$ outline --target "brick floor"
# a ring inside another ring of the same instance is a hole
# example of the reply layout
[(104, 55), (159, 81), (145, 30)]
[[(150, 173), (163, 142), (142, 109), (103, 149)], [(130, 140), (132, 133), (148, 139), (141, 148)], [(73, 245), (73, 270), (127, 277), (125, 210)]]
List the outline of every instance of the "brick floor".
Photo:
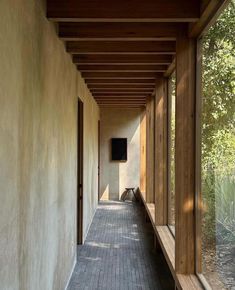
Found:
[(167, 271), (165, 263), (160, 254), (153, 253), (153, 237), (151, 225), (145, 222), (143, 208), (138, 204), (126, 202), (102, 202), (99, 205), (84, 245), (78, 247), (78, 260), (68, 288), (68, 290), (85, 289), (93, 290), (98, 289), (116, 290), (153, 289), (164, 289), (168, 290), (173, 289), (170, 283), (165, 282), (171, 280)]

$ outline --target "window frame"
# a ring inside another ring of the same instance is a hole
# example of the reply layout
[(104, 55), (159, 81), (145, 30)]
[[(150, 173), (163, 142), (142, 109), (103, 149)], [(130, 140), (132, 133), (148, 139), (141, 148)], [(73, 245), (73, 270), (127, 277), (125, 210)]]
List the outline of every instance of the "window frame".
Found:
[[(175, 74), (175, 79), (176, 77), (176, 70), (174, 69), (168, 78), (167, 100), (167, 221), (167, 226), (169, 229), (173, 237), (175, 238), (175, 229), (172, 228), (174, 227), (170, 225), (170, 211), (171, 205), (170, 201), (171, 191), (171, 147), (172, 143), (171, 136), (171, 127), (172, 107), (172, 83), (171, 85), (173, 75)], [(175, 89), (175, 100), (176, 98), (176, 87)], [(176, 111), (175, 113), (175, 121), (176, 119)]]
[(195, 207), (195, 263), (195, 274), (205, 290), (212, 290), (212, 289), (206, 278), (203, 274), (202, 269), (202, 245), (201, 241), (202, 237), (202, 229), (201, 231), (203, 207), (202, 196), (201, 183), (202, 179), (201, 172), (201, 165), (202, 131), (202, 117), (201, 119), (202, 111), (202, 41), (204, 36), (208, 31), (215, 23), (227, 7), (231, 1), (229, 0), (223, 4), (217, 12), (208, 23), (204, 29), (197, 38), (196, 51), (196, 100), (195, 115), (196, 113), (195, 128), (195, 195), (194, 199)]

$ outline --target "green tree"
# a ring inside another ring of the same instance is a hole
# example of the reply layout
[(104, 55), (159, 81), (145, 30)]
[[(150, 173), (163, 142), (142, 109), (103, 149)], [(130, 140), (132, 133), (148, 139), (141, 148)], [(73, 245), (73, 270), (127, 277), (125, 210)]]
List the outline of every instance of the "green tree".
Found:
[(235, 1), (233, 0), (215, 23), (209, 30), (203, 39), (203, 75), (203, 82), (202, 89), (203, 101), (202, 128), (203, 144), (202, 153), (204, 169), (213, 168), (221, 168), (220, 164), (222, 160), (227, 160), (226, 171), (234, 169), (235, 131)]
[[(219, 222), (227, 223), (228, 227), (235, 231), (234, 208), (228, 211), (228, 205), (235, 202), (235, 191), (234, 187), (235, 181), (235, 1), (233, 0), (206, 34), (203, 38), (202, 63), (202, 98), (203, 102), (202, 119), (202, 180), (203, 196), (206, 207), (207, 213), (204, 217), (204, 230), (207, 242), (215, 243), (216, 218), (220, 218)], [(216, 203), (220, 202), (219, 216), (217, 213)]]

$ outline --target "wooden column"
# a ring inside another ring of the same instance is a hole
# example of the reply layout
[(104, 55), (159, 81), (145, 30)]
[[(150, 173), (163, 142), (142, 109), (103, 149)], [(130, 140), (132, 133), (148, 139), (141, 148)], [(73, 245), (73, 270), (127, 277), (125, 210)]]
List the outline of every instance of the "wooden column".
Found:
[(195, 92), (196, 52), (196, 40), (188, 37), (186, 25), (182, 25), (177, 37), (176, 84), (176, 137), (175, 160), (176, 175), (175, 186), (176, 231), (175, 237), (176, 247), (175, 264), (177, 273), (188, 274), (194, 273), (195, 269), (195, 221), (194, 212), (195, 204), (194, 200), (195, 192), (195, 104), (196, 96)]
[(146, 201), (149, 203), (154, 203), (154, 96), (150, 96), (147, 98), (146, 111)]
[(144, 110), (141, 115), (140, 126), (140, 191), (145, 194), (146, 194), (146, 111)]
[(155, 221), (156, 225), (166, 225), (167, 221), (167, 90), (168, 92), (167, 85), (168, 85), (167, 78), (158, 78), (156, 84), (155, 109)]

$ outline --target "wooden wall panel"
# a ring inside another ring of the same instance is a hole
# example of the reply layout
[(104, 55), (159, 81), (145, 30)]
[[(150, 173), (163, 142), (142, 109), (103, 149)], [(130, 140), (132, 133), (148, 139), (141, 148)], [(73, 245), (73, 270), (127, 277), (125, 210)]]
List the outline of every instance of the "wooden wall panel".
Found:
[(140, 151), (141, 149), (140, 156), (140, 190), (142, 193), (146, 193), (146, 110), (144, 110), (141, 116), (140, 127)]
[(167, 222), (167, 84), (168, 86), (167, 78), (161, 78), (157, 80), (156, 85), (155, 108), (155, 208), (156, 206), (155, 215), (155, 219), (156, 225), (165, 225)]
[(195, 220), (194, 215), (195, 177), (195, 94), (195, 75), (196, 45), (195, 39), (189, 38), (188, 39), (186, 26), (182, 26), (178, 33), (177, 42), (176, 80), (177, 85), (176, 96), (176, 146), (175, 150), (176, 174), (176, 180), (175, 187), (176, 195), (175, 199), (176, 213), (176, 271), (177, 273), (188, 274), (194, 273), (195, 269)]
[(146, 165), (147, 163), (146, 172), (146, 201), (149, 203), (153, 203), (155, 202), (154, 197), (154, 96), (149, 96), (148, 98), (147, 96), (146, 113)]

